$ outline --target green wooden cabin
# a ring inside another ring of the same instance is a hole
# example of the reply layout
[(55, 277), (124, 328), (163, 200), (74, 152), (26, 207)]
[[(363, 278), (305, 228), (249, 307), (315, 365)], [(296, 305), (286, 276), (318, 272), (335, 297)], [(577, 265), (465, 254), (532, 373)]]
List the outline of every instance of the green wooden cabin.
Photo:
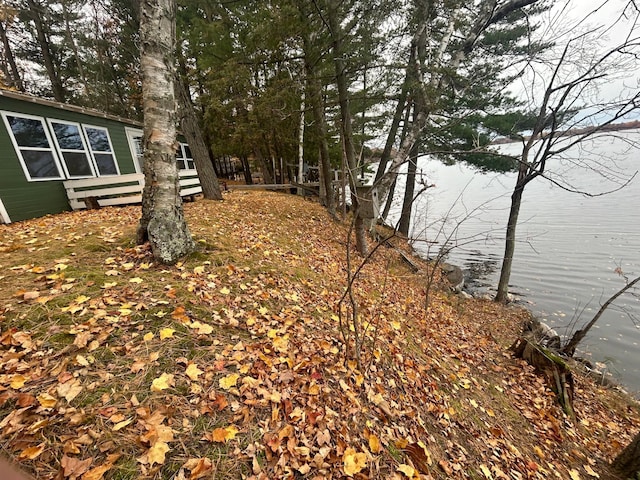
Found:
[[(117, 176), (142, 172), (141, 140), (142, 134), (142, 124), (91, 110), (42, 99), (10, 91), (0, 90), (0, 188), (0, 223), (8, 223), (62, 212), (70, 209), (69, 200), (62, 182), (66, 180)], [(184, 142), (176, 155), (179, 168), (190, 170), (196, 169), (188, 147)]]

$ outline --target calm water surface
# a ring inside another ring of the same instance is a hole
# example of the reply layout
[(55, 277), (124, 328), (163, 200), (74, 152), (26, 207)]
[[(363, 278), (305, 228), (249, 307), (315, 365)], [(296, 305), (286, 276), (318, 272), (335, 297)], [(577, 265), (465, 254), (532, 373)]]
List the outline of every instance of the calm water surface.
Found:
[[(511, 278), (510, 292), (559, 332), (567, 335), (590, 320), (606, 299), (626, 283), (615, 271), (618, 267), (632, 279), (640, 274), (640, 173), (627, 187), (608, 195), (591, 197), (567, 191), (542, 178), (536, 179), (526, 187), (519, 219), (518, 237)], [(435, 187), (424, 193), (415, 206), (412, 234), (416, 249), (425, 256), (435, 256), (443, 244), (454, 245), (447, 261), (460, 265), (471, 279), (469, 287), (481, 291), (495, 292), (504, 246), (504, 232), (515, 174), (483, 174), (462, 165), (446, 166), (437, 161), (422, 157), (417, 167)], [(640, 131), (628, 131), (620, 138), (602, 137), (569, 151), (566, 159), (550, 160), (547, 170), (580, 190), (595, 193), (609, 191), (640, 169), (640, 151), (630, 147), (629, 140), (640, 141)], [(635, 289), (636, 296), (625, 294), (601, 318), (582, 345), (582, 355), (605, 365), (630, 391), (640, 392), (640, 297), (640, 289)], [(520, 147), (513, 144), (502, 147), (504, 153), (516, 153)], [(397, 199), (390, 220), (396, 219), (401, 203)], [(575, 168), (576, 161), (588, 168)]]

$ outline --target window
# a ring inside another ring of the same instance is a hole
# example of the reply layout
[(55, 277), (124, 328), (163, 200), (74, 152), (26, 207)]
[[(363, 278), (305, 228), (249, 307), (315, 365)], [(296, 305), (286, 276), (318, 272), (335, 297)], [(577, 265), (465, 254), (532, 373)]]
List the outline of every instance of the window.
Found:
[(195, 163), (189, 146), (185, 143), (181, 143), (178, 148), (176, 152), (176, 158), (177, 166), (179, 170), (191, 170), (195, 169)]
[(25, 175), (29, 181), (55, 180), (63, 178), (56, 154), (43, 118), (38, 117), (1, 112), (7, 129), (11, 134), (13, 144), (21, 162)]
[(83, 125), (83, 128), (89, 143), (90, 150), (99, 175), (103, 176), (120, 174), (113, 152), (108, 132), (106, 128)]
[(60, 120), (49, 120), (50, 126), (68, 178), (82, 178), (95, 176), (94, 169), (89, 156), (83, 136), (81, 134), (80, 125), (76, 123), (59, 121)]
[(132, 156), (134, 159), (136, 171), (139, 173), (143, 173), (144, 158), (143, 151), (143, 139), (142, 141), (143, 134), (142, 130), (126, 127), (125, 130), (129, 145)]

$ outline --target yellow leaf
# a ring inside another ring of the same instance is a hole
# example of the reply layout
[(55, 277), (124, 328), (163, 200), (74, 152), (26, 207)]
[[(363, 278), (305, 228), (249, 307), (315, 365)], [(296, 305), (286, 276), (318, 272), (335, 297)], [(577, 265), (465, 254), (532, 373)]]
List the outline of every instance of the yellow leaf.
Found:
[(196, 332), (199, 334), (207, 335), (212, 333), (213, 332), (213, 328), (211, 325), (197, 321), (193, 321), (189, 326), (191, 328), (198, 331)]
[(128, 281), (131, 283), (139, 284), (143, 282), (143, 279), (138, 277), (133, 277), (135, 278), (132, 278)]
[(411, 479), (413, 479), (415, 475), (416, 471), (415, 470), (412, 466), (406, 464), (402, 464), (398, 466), (398, 470), (404, 474), (406, 476)]
[(399, 330), (401, 329), (401, 325), (400, 322), (396, 321), (390, 321), (391, 325), (394, 330)]
[(379, 438), (375, 435), (371, 434), (368, 439), (369, 447), (372, 453), (376, 454), (380, 452), (381, 450), (381, 446)]
[(74, 301), (74, 303), (79, 304), (85, 303), (86, 301), (90, 300), (90, 297), (83, 295), (79, 295)]
[(546, 459), (545, 458), (545, 454), (544, 453), (539, 446), (535, 445), (533, 449), (537, 456), (542, 460)]
[(131, 418), (117, 423), (113, 426), (112, 430), (114, 431), (118, 431), (127, 426), (133, 422), (133, 418)]
[(120, 272), (119, 271), (114, 269), (110, 269), (110, 270), (105, 271), (105, 275), (108, 276), (115, 276), (119, 275)]
[(485, 476), (488, 479), (492, 480), (492, 475), (489, 469), (486, 465), (482, 464), (481, 463), (480, 468), (482, 472)]
[(11, 377), (11, 381), (10, 384), (11, 388), (15, 389), (19, 389), (23, 387), (28, 378), (20, 374), (16, 374)]
[(37, 399), (40, 404), (43, 408), (54, 408), (57, 402), (57, 399), (47, 393), (43, 393), (39, 395), (38, 395)]
[(584, 468), (587, 474), (591, 476), (596, 478), (600, 478), (600, 475), (593, 470), (589, 465), (584, 465)]
[[(117, 282), (105, 282), (102, 286), (101, 288), (103, 289), (107, 289), (115, 287), (117, 284)], [(101, 467), (96, 467), (99, 468)], [(93, 470), (95, 470), (94, 468)]]
[(222, 443), (235, 439), (238, 432), (237, 428), (233, 425), (223, 428), (216, 428), (212, 433), (212, 441)]
[(154, 338), (154, 333), (150, 332), (147, 332), (143, 337), (143, 339), (146, 343)]
[(33, 460), (39, 456), (45, 449), (45, 443), (42, 443), (36, 446), (27, 448), (20, 453), (18, 457), (20, 459), (24, 459)]
[(147, 453), (147, 458), (150, 466), (153, 466), (155, 463), (162, 464), (165, 462), (166, 453), (170, 451), (169, 446), (165, 442), (158, 441), (151, 447)]
[(164, 328), (160, 330), (160, 339), (163, 340), (167, 338), (171, 338), (175, 332), (175, 330), (171, 328)]
[(195, 363), (191, 363), (187, 366), (185, 374), (193, 381), (197, 381), (199, 376), (203, 373), (203, 371), (199, 369)]
[(220, 291), (221, 294), (226, 295), (230, 294), (230, 289), (226, 287), (223, 287)]
[(580, 480), (581, 478), (578, 471), (574, 469), (571, 469), (569, 472), (570, 476), (572, 480)]
[(201, 266), (198, 266), (194, 267), (193, 272), (196, 274), (202, 274), (205, 272), (205, 268), (202, 264)]
[(239, 378), (239, 374), (235, 373), (234, 373), (221, 378), (219, 381), (219, 387), (225, 390), (228, 390), (236, 385)]
[(357, 452), (352, 448), (350, 447), (345, 450), (343, 457), (343, 470), (346, 475), (352, 476), (358, 473), (365, 467), (367, 458), (365, 454), (361, 452)]
[(161, 376), (153, 380), (151, 387), (152, 392), (159, 392), (166, 389), (170, 388), (173, 383), (173, 379), (174, 375), (172, 374), (162, 373)]
[(87, 366), (89, 365), (89, 361), (83, 356), (79, 354), (77, 354), (75, 359), (78, 364), (82, 366)]

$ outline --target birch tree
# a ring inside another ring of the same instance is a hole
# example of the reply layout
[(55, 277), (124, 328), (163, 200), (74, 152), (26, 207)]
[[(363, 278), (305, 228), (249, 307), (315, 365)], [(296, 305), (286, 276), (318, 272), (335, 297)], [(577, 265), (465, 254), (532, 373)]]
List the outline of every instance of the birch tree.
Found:
[(149, 241), (155, 258), (166, 264), (174, 263), (181, 257), (193, 251), (194, 244), (185, 219), (179, 189), (179, 179), (175, 156), (176, 146), (176, 104), (174, 92), (175, 30), (176, 0), (143, 0), (141, 4), (140, 29), (141, 45), (141, 66), (143, 79), (144, 131), (144, 165), (145, 183), (142, 202), (142, 216), (138, 227), (137, 240), (139, 244)]

